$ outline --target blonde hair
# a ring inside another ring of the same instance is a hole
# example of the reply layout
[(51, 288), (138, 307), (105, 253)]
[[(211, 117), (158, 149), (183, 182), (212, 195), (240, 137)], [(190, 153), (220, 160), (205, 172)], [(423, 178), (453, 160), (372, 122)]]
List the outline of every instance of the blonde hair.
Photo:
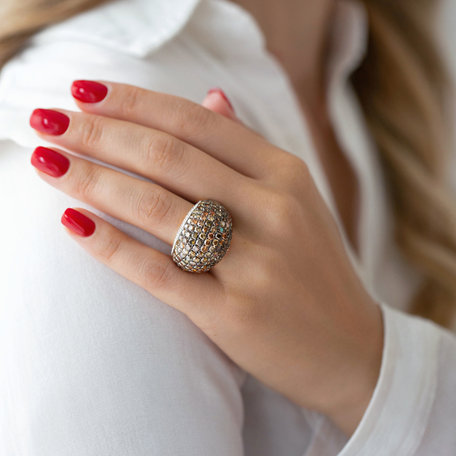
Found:
[(1, 0), (0, 13), (1, 26), (0, 31), (0, 68), (24, 46), (29, 38), (35, 33), (44, 28), (50, 25), (64, 20), (76, 14), (92, 8), (109, 0)]
[(402, 254), (423, 276), (424, 280), (410, 304), (409, 312), (430, 319), (444, 327), (452, 327), (456, 306), (456, 201), (450, 187), (447, 173), (450, 157), (449, 114), (446, 110), (445, 99), (451, 86), (435, 40), (436, 10), (438, 3), (432, 0), (363, 0), (368, 13), (370, 26), (367, 56), (353, 76), (352, 80), (362, 106), (371, 133), (377, 145), (387, 184), (394, 206), (395, 238)]
[[(387, 187), (394, 203), (395, 237), (400, 250), (409, 263), (422, 273), (425, 280), (410, 305), (410, 313), (428, 318), (445, 327), (450, 327), (456, 307), (456, 207), (445, 174), (450, 150), (444, 105), (444, 98), (448, 84), (445, 70), (434, 41), (433, 25), (435, 4), (433, 0), (363, 0), (368, 13), (370, 28), (367, 56), (351, 79), (363, 108), (369, 129), (378, 147)], [(0, 15), (2, 26), (0, 30), (0, 67), (26, 44), (29, 37), (44, 27), (106, 2), (106, 0), (3, 0)]]

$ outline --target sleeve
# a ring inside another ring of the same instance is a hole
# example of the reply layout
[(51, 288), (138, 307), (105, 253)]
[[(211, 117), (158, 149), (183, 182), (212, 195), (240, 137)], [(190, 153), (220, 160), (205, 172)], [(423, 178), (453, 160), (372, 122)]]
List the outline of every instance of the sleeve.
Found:
[(456, 454), (456, 434), (454, 430), (456, 421), (456, 338), (452, 333), (430, 321), (420, 317), (408, 315), (381, 302), (384, 319), (384, 328), (385, 334), (382, 363), (379, 378), (373, 396), (359, 425), (338, 456), (376, 456), (395, 455), (408, 456), (451, 455)]
[[(339, 453), (339, 456), (359, 456), (363, 455), (376, 456), (394, 455), (409, 456), (445, 456), (456, 455), (456, 338), (454, 334), (427, 320), (406, 314), (389, 306), (385, 303), (381, 303), (384, 317), (385, 338), (381, 370), (377, 384), (369, 405), (362, 419), (354, 433)], [(454, 2), (443, 2), (441, 11), (439, 32), (443, 41), (443, 48), (450, 67), (453, 80), (456, 73), (456, 62), (452, 48), (454, 29)], [(455, 166), (448, 166), (448, 181), (456, 195), (456, 179)], [(450, 108), (454, 121), (454, 101), (451, 97)], [(456, 165), (456, 153), (451, 153), (451, 164)]]
[(169, 253), (170, 247), (148, 233), (102, 213), (54, 189), (40, 180), (29, 163), (32, 147), (42, 143), (27, 125), (32, 108), (57, 106), (76, 109), (68, 90), (72, 80), (80, 78), (103, 78), (126, 82), (165, 91), (176, 88), (196, 98), (200, 95), (191, 87), (182, 85), (172, 66), (159, 59), (142, 60), (83, 42), (58, 41), (28, 49), (6, 65), (0, 78), (0, 205), (1, 209), (0, 244), (0, 454), (15, 456), (104, 456), (201, 455), (241, 456), (243, 452), (242, 431), (243, 406), (240, 388), (246, 375), (185, 316), (87, 255), (62, 229), (59, 219), (65, 208), (71, 205), (86, 207), (145, 244)]

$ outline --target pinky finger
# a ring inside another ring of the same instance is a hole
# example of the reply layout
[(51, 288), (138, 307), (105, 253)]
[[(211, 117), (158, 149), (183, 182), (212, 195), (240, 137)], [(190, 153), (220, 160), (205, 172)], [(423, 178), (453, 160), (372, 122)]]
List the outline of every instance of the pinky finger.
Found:
[(171, 257), (132, 238), (106, 221), (85, 209), (77, 209), (68, 208), (61, 217), (61, 221), (69, 233), (89, 254), (129, 280), (140, 286), (167, 304), (186, 314), (193, 321), (198, 320), (199, 313), (205, 314), (207, 311), (214, 310), (214, 306), (221, 297), (217, 281), (213, 275), (205, 273), (201, 274), (191, 273), (182, 270), (174, 262)]

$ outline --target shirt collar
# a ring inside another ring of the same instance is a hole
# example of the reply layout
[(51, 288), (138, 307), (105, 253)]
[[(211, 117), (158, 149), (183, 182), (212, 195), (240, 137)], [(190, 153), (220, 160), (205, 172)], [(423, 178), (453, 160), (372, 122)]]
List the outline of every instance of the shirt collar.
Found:
[(143, 56), (164, 44), (179, 32), (190, 18), (200, 0), (115, 0), (79, 14), (63, 22), (48, 27), (33, 37), (33, 42), (38, 43), (49, 42), (57, 37), (61, 40), (68, 39), (88, 42), (101, 45), (138, 56)]
[[(250, 44), (238, 47), (229, 43), (229, 49), (242, 50), (249, 52), (259, 46), (265, 50), (265, 39), (255, 19), (243, 8), (228, 0), (115, 0), (99, 7), (79, 14), (61, 23), (48, 27), (33, 38), (36, 43), (55, 39), (57, 34), (59, 39), (76, 39), (102, 45), (138, 56), (143, 56), (157, 49), (178, 34), (192, 16), (200, 2), (215, 2), (231, 11), (249, 30), (244, 30)], [(336, 0), (333, 20), (330, 53), (328, 61), (330, 82), (336, 79), (344, 79), (357, 67), (365, 52), (367, 23), (365, 11), (359, 0)], [(236, 34), (239, 42), (239, 29), (242, 36), (244, 31), (237, 26)]]
[(335, 12), (332, 20), (328, 66), (329, 84), (334, 84), (338, 81), (345, 81), (352, 72), (358, 67), (366, 53), (368, 37), (368, 25), (367, 14), (363, 5), (358, 0), (337, 0), (335, 7)]

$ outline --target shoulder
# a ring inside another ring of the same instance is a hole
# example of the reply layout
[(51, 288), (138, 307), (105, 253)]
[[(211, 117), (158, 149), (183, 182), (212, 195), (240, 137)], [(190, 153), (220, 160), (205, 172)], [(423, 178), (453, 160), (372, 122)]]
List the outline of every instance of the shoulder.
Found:
[(199, 98), (202, 94), (193, 90), (196, 81), (183, 77), (185, 69), (196, 65), (183, 48), (183, 43), (189, 43), (188, 33), (184, 30), (187, 24), (196, 20), (198, 5), (206, 2), (199, 0), (121, 0), (107, 3), (88, 11), (76, 15), (60, 23), (48, 27), (33, 36), (23, 50), (6, 64), (0, 73), (0, 139), (11, 139), (22, 145), (32, 147), (36, 142), (36, 136), (28, 127), (28, 116), (35, 107), (60, 107), (66, 109), (76, 108), (70, 93), (71, 82), (75, 79), (104, 79), (127, 83), (165, 92), (175, 92), (183, 96)]
[[(6, 64), (0, 72), (0, 140), (11, 140), (25, 147), (34, 147), (37, 143), (37, 137), (28, 124), (30, 113), (36, 107), (76, 109), (70, 93), (71, 82), (76, 79), (102, 79), (126, 83), (187, 98), (200, 103), (211, 86), (222, 86), (233, 100), (241, 89), (240, 78), (244, 85), (250, 81), (253, 90), (261, 91), (261, 87), (278, 83), (274, 73), (263, 74), (262, 68), (270, 63), (265, 57), (263, 37), (250, 15), (236, 4), (225, 0), (118, 0), (104, 4), (49, 27), (34, 35), (23, 50)], [(268, 78), (268, 82), (258, 87), (257, 80), (259, 76)]]

